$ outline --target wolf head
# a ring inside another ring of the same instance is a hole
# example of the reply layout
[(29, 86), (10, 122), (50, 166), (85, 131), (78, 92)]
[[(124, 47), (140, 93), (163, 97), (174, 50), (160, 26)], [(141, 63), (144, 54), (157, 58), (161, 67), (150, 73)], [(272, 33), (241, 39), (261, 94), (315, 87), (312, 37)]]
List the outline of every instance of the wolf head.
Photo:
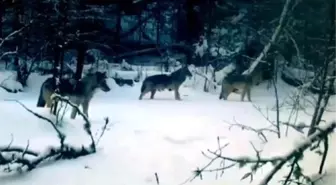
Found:
[(101, 72), (97, 72), (95, 73), (96, 79), (96, 80), (98, 87), (99, 88), (103, 91), (105, 92), (109, 92), (110, 91), (110, 87), (107, 84), (106, 80), (107, 78), (106, 73)]

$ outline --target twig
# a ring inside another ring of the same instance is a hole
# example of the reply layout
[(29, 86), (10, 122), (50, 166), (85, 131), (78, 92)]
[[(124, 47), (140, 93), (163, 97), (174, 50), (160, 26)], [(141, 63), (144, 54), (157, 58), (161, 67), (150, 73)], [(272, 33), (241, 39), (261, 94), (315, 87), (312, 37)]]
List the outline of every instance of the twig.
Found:
[(207, 80), (209, 80), (207, 81), (213, 85), (213, 86), (217, 88), (218, 87), (219, 87), (217, 84), (205, 75), (195, 70), (193, 72), (197, 75), (198, 75), (206, 79)]
[[(21, 168), (26, 166), (28, 171), (32, 170), (38, 165), (44, 161), (49, 158), (53, 158), (54, 160), (67, 159), (71, 159), (91, 154), (96, 152), (95, 144), (91, 136), (92, 142), (89, 148), (83, 146), (80, 148), (76, 148), (72, 146), (68, 145), (64, 143), (65, 135), (62, 134), (51, 120), (40, 115), (27, 108), (24, 104), (16, 100), (4, 100), (7, 101), (14, 101), (18, 103), (26, 110), (31, 113), (35, 116), (50, 123), (58, 134), (60, 139), (61, 146), (57, 147), (49, 147), (46, 152), (40, 154), (36, 152), (29, 150), (29, 141), (25, 148), (11, 146), (13, 139), (11, 141), (9, 145), (5, 147), (0, 147), (0, 165), (8, 165), (8, 171), (11, 171), (9, 164), (19, 164), (23, 165), (17, 170), (21, 171)], [(83, 128), (90, 134), (92, 133), (87, 125)], [(26, 154), (31, 155), (28, 157), (32, 157), (34, 159), (26, 158)], [(11, 155), (5, 155), (13, 152), (17, 152)], [(64, 99), (59, 98), (64, 101)], [(71, 105), (71, 101), (69, 104)], [(81, 114), (82, 116), (85, 114)]]
[(28, 149), (29, 148), (24, 148), (26, 149), (17, 146), (13, 146), (9, 145), (10, 146), (4, 147), (0, 146), (0, 153), (5, 152), (12, 152), (25, 153), (36, 157), (40, 154), (36, 152)]
[(101, 133), (99, 137), (96, 141), (96, 145), (98, 145), (100, 140), (104, 134), (107, 129), (107, 126), (109, 122), (109, 118), (107, 116), (105, 119), (105, 123), (102, 129)]
[(274, 174), (278, 172), (283, 165), (292, 158), (302, 154), (313, 142), (317, 142), (316, 141), (325, 139), (326, 135), (332, 133), (336, 126), (336, 122), (332, 122), (332, 123), (325, 127), (326, 128), (321, 128), (321, 130), (316, 132), (308, 137), (308, 138), (294, 149), (285, 156), (284, 156), (283, 160), (279, 163), (272, 169), (270, 173), (268, 173), (265, 177), (259, 184), (260, 185), (267, 185), (274, 175)]
[(54, 123), (54, 122), (47, 118), (37, 113), (32, 111), (31, 109), (27, 108), (24, 104), (17, 100), (4, 100), (7, 101), (13, 101), (19, 104), (20, 105), (26, 110), (30, 113), (32, 113), (32, 114), (40, 119), (41, 119), (48, 122), (53, 127), (57, 133), (59, 138), (60, 138), (62, 144), (63, 143), (64, 143), (65, 138), (66, 138), (65, 134), (64, 134), (58, 129)]
[(255, 132), (258, 136), (259, 137), (264, 141), (262, 142), (268, 142), (267, 138), (263, 132), (266, 131), (274, 133), (276, 133), (276, 131), (268, 128), (255, 129), (255, 128), (245, 125), (237, 123), (237, 121), (235, 120), (236, 124), (226, 123), (230, 125), (229, 128), (230, 131), (233, 127), (238, 127), (242, 129), (242, 130), (246, 130)]
[(4, 39), (0, 38), (0, 48), (4, 43), (5, 41), (9, 40), (9, 39), (17, 34), (18, 34), (34, 22), (35, 21), (31, 20), (30, 23), (24, 26), (19, 29), (14, 31), (8, 35), (4, 38), (2, 38)]
[(160, 185), (158, 174), (155, 172), (155, 177), (157, 185)]
[(78, 106), (73, 103), (68, 99), (61, 96), (55, 93), (52, 98), (52, 101), (57, 101), (55, 102), (62, 101), (68, 104), (73, 108), (75, 108), (77, 113), (80, 115), (81, 115), (85, 122), (84, 127), (84, 129), (89, 136), (91, 140), (91, 147), (93, 151), (96, 151), (96, 146), (92, 133), (91, 128), (91, 124), (86, 115), (80, 110)]

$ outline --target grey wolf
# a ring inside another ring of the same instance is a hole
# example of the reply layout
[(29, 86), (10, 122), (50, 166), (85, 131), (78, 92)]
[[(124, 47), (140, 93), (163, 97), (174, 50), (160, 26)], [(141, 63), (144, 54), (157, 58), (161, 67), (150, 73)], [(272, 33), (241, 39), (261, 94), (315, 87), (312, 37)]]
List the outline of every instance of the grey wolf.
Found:
[[(101, 72), (95, 72), (97, 73), (88, 74), (81, 79), (75, 84), (69, 79), (61, 79), (59, 86), (59, 94), (63, 96), (68, 96), (70, 101), (79, 107), (81, 105), (83, 108), (83, 113), (88, 117), (89, 104), (94, 94), (97, 89), (101, 89), (102, 91), (106, 92), (110, 91), (110, 87), (106, 84), (106, 74)], [(42, 107), (46, 106), (50, 109), (52, 105), (52, 101), (51, 97), (54, 93), (56, 89), (56, 79), (51, 77), (45, 80), (42, 84), (40, 90), (39, 99), (38, 97), (37, 107)], [(73, 108), (71, 113), (71, 117), (73, 120), (76, 116), (77, 112), (75, 108)]]
[(262, 74), (260, 70), (257, 70), (247, 75), (242, 74), (238, 74), (232, 73), (223, 78), (221, 86), (221, 91), (218, 99), (222, 99), (227, 100), (228, 97), (232, 92), (237, 93), (241, 92), (241, 101), (244, 101), (245, 95), (247, 94), (248, 101), (251, 101), (251, 89), (254, 85), (258, 85), (261, 82), (262, 78)]
[(170, 91), (174, 90), (174, 95), (176, 100), (181, 100), (179, 89), (182, 84), (186, 79), (188, 77), (192, 77), (192, 74), (186, 65), (168, 75), (164, 74), (153, 75), (146, 78), (145, 79), (142, 84), (141, 88), (141, 92), (138, 100), (142, 100), (143, 96), (148, 93), (151, 92), (150, 98), (153, 99), (156, 92), (157, 91), (162, 91), (167, 89)]

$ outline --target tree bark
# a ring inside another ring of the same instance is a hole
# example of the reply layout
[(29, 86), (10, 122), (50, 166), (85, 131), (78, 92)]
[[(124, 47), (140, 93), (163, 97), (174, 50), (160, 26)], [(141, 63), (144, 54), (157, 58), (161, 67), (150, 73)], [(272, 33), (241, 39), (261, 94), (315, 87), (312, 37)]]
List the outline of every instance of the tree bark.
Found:
[(0, 38), (2, 38), (3, 34), (2, 30), (3, 30), (2, 26), (3, 28), (2, 18), (4, 15), (4, 13), (5, 9), (4, 4), (2, 0), (0, 0)]
[(122, 14), (120, 5), (116, 5), (117, 7), (116, 25), (116, 30), (115, 37), (114, 41), (115, 39), (116, 44), (120, 44), (120, 34), (122, 30), (121, 25)]
[(87, 48), (84, 44), (79, 44), (77, 50), (77, 63), (75, 77), (76, 81), (79, 81), (81, 79), (84, 65), (85, 56)]

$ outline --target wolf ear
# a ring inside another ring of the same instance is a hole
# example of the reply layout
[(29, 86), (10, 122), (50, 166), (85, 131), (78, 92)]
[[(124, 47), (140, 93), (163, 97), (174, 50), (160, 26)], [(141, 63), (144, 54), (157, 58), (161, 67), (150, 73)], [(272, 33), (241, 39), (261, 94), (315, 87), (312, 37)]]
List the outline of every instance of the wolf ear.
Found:
[(189, 64), (185, 63), (181, 63), (182, 68), (190, 67), (189, 66)]
[(193, 64), (187, 64), (187, 66), (186, 67), (190, 70), (192, 70), (196, 68), (197, 67)]
[(100, 72), (102, 71), (97, 71), (96, 73), (100, 75), (98, 76), (101, 76), (103, 78), (107, 78), (107, 74), (106, 71)]
[(105, 71), (103, 72), (102, 72), (104, 77), (107, 78), (107, 72)]

